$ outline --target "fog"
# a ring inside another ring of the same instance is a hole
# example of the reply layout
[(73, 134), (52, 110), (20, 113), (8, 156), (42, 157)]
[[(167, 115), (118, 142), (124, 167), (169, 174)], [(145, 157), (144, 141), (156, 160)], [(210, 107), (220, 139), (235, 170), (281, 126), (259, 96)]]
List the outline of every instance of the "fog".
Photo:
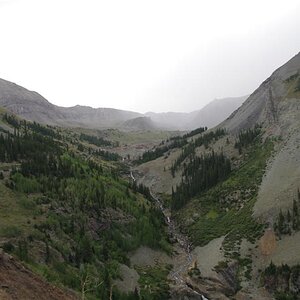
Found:
[(40, 93), (51, 102), (60, 106), (87, 105), (94, 107), (110, 107), (141, 112), (182, 111), (186, 112), (199, 109), (215, 98), (238, 96), (249, 94), (277, 68), (300, 51), (300, 5), (298, 0), (288, 0), (284, 1), (270, 0), (239, 1), (235, 0), (193, 1), (159, 0), (146, 1), (140, 0), (133, 1), (67, 0), (1, 0), (0, 5), (0, 26), (1, 36), (0, 59), (0, 77)]

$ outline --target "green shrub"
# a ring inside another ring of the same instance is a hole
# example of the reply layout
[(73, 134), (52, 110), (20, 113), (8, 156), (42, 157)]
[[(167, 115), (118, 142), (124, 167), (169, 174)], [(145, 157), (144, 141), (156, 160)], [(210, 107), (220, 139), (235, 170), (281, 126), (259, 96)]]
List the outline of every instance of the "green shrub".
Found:
[(33, 177), (33, 178), (24, 177), (21, 173), (14, 173), (16, 174), (12, 175), (12, 180), (14, 181), (15, 185), (15, 189), (20, 192), (29, 193), (33, 193), (40, 192), (41, 190), (41, 186), (36, 179), (36, 178)]
[(5, 242), (2, 247), (5, 252), (9, 253), (13, 252), (15, 248), (13, 244), (10, 242)]
[(18, 237), (22, 234), (22, 230), (18, 227), (13, 225), (9, 226), (6, 227), (2, 228), (1, 228), (0, 232), (1, 236), (7, 237), (10, 238)]

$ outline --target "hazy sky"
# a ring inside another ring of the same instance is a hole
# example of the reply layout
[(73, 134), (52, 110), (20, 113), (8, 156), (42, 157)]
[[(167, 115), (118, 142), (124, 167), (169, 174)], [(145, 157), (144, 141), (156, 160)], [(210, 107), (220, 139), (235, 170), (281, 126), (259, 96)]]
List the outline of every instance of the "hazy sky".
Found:
[(249, 94), (278, 67), (300, 51), (300, 0), (209, 0), (183, 1), (169, 0), (119, 0), (0, 0), (0, 77), (17, 83), (27, 88), (38, 92), (51, 102), (63, 106), (70, 106), (78, 104), (96, 107), (111, 107), (139, 111), (189, 111), (198, 109), (215, 98)]

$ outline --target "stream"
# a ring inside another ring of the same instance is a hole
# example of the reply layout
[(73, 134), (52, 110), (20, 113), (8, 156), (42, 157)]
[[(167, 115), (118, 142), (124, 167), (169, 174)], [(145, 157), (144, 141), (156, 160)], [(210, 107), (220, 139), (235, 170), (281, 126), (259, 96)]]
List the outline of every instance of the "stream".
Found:
[[(199, 293), (195, 290), (190, 287), (186, 282), (184, 278), (184, 274), (186, 274), (188, 269), (193, 263), (193, 257), (191, 253), (191, 244), (188, 238), (178, 230), (174, 222), (171, 218), (171, 214), (170, 210), (164, 207), (159, 197), (157, 196), (150, 190), (151, 197), (154, 199), (157, 204), (157, 206), (163, 214), (170, 234), (176, 242), (175, 247), (174, 247), (177, 253), (176, 255), (181, 257), (182, 263), (181, 263), (173, 268), (169, 275), (174, 282), (176, 287), (180, 286), (184, 289), (193, 294), (200, 296), (199, 299), (204, 300), (209, 300), (204, 296)], [(131, 170), (130, 176), (133, 181), (137, 181)]]

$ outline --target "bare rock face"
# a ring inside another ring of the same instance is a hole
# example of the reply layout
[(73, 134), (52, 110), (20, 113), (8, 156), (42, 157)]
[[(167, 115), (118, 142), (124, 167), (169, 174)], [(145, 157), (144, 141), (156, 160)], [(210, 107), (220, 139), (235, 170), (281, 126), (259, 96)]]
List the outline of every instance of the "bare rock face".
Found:
[(259, 246), (261, 254), (265, 256), (271, 255), (274, 251), (276, 247), (276, 237), (274, 231), (271, 229), (267, 229), (263, 236), (261, 238), (259, 242)]
[(291, 112), (299, 107), (299, 102), (290, 91), (291, 86), (289, 80), (294, 75), (296, 79), (300, 71), (300, 53), (299, 53), (284, 65), (278, 69), (254, 91), (240, 108), (233, 113), (228, 119), (219, 125), (219, 127), (225, 127), (231, 132), (236, 133), (241, 130), (253, 127), (255, 124), (259, 123), (272, 134), (280, 134), (285, 133), (295, 126), (299, 125), (299, 121), (295, 123), (296, 120)]

